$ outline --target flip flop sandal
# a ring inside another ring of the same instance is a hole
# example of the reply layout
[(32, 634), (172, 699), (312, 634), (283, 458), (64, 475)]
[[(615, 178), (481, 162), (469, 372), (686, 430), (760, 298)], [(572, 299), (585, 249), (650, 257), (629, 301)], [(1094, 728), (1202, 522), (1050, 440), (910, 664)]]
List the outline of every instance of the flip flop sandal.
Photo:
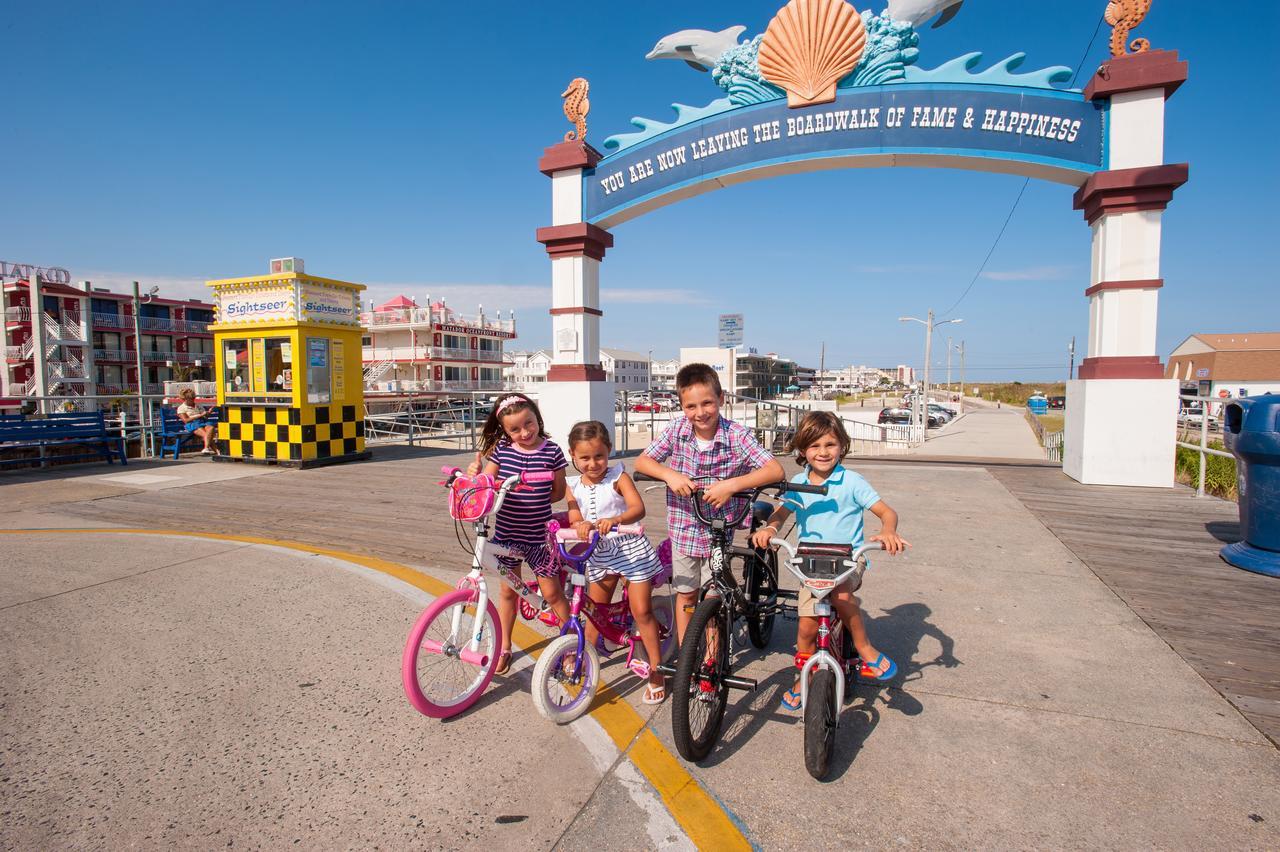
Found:
[(495, 670), (495, 675), (504, 675), (508, 673), (511, 667), (512, 653), (510, 650), (500, 652)]
[[(880, 682), (890, 681), (899, 672), (896, 663), (881, 653), (874, 662), (868, 663), (864, 661), (860, 670), (860, 677)], [(889, 667), (882, 673), (878, 670), (887, 661)]]
[(782, 709), (794, 712), (800, 710), (802, 698), (800, 692), (793, 690), (788, 690), (781, 699), (780, 704), (780, 709)]
[(642, 697), (642, 703), (648, 705), (656, 705), (661, 704), (666, 700), (665, 686), (656, 686), (649, 683)]

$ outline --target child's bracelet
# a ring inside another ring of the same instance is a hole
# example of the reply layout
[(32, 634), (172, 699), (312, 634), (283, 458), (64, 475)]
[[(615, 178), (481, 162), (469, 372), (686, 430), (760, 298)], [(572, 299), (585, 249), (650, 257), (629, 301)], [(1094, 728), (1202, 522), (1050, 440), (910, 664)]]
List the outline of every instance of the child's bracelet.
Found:
[(770, 523), (765, 525), (762, 529), (773, 529), (775, 533), (780, 531), (778, 527), (774, 523)]

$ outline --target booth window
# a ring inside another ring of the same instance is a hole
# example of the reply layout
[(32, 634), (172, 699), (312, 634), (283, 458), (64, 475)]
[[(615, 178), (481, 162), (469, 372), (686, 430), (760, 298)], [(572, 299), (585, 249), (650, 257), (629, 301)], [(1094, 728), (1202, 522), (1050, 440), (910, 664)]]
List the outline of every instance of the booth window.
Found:
[(266, 391), (270, 393), (291, 393), (293, 383), (291, 342), (289, 337), (264, 338), (265, 348), (264, 354), (265, 366)]
[(251, 393), (250, 380), (249, 347), (247, 340), (224, 340), (224, 392), (229, 393)]
[(307, 402), (313, 404), (328, 404), (331, 399), (330, 385), (331, 379), (330, 354), (330, 340), (326, 338), (307, 337), (306, 342), (307, 388)]

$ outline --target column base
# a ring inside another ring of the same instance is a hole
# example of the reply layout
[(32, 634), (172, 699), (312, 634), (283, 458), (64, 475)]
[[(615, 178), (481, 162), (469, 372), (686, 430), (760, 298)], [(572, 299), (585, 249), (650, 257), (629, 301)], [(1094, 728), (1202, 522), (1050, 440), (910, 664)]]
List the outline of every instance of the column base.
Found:
[(569, 457), (568, 436), (574, 424), (586, 420), (597, 420), (612, 428), (614, 421), (614, 383), (603, 381), (549, 381), (538, 385), (528, 393), (536, 398), (546, 429), (553, 439)]
[(1174, 484), (1174, 470), (1178, 381), (1171, 379), (1083, 379), (1068, 382), (1063, 467), (1065, 473), (1083, 484), (1172, 488)]

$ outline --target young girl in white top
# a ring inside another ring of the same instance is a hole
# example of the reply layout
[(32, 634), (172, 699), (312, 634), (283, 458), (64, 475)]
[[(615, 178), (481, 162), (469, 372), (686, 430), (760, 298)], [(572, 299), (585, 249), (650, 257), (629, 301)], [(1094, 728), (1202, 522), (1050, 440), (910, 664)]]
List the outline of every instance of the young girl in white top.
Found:
[[(609, 464), (611, 448), (610, 429), (598, 421), (587, 421), (576, 424), (569, 434), (570, 457), (581, 476), (567, 478), (569, 521), (581, 539), (588, 540), (593, 530), (606, 537), (616, 525), (636, 523), (645, 516), (645, 508), (635, 485), (621, 464)], [(642, 699), (647, 704), (658, 704), (665, 700), (664, 677), (655, 667), (661, 659), (658, 626), (652, 610), (652, 579), (663, 569), (655, 550), (644, 536), (632, 534), (601, 538), (588, 563), (589, 597), (598, 603), (611, 602), (620, 576), (628, 581), (630, 608), (651, 666), (648, 686)], [(596, 632), (588, 620), (588, 641), (596, 642)]]

